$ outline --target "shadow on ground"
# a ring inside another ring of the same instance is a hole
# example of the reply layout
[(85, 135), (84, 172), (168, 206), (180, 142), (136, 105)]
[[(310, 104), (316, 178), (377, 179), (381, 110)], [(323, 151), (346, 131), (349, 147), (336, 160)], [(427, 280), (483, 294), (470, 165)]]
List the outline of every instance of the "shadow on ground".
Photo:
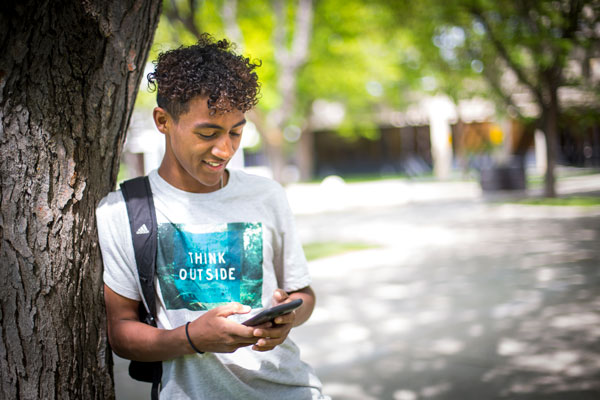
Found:
[[(600, 212), (577, 209), (527, 207), (475, 202), (461, 205), (417, 204), (353, 215), (339, 214), (336, 223), (323, 221), (316, 234), (328, 235), (326, 226), (334, 226), (349, 239), (367, 239), (387, 246), (381, 250), (371, 250), (313, 262), (314, 287), (319, 295), (318, 307), (311, 321), (293, 333), (304, 352), (304, 358), (316, 367), (328, 393), (338, 400), (363, 399), (449, 399), (583, 400), (600, 399)], [(306, 217), (299, 222), (311, 225), (315, 217)]]

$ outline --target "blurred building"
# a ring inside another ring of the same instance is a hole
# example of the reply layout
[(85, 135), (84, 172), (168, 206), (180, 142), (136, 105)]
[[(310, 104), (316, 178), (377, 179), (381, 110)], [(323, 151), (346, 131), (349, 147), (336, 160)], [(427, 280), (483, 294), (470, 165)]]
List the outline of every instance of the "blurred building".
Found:
[[(508, 163), (516, 157), (528, 167), (535, 168), (541, 174), (545, 169), (545, 145), (543, 134), (533, 124), (525, 125), (508, 116), (503, 120), (498, 119), (494, 103), (484, 99), (469, 99), (455, 104), (443, 95), (427, 98), (403, 111), (383, 109), (377, 117), (377, 131), (375, 135), (341, 136), (336, 130), (344, 115), (343, 105), (333, 103), (321, 104), (316, 108), (324, 114), (315, 113), (311, 122), (312, 131), (283, 132), (294, 150), (288, 158), (289, 164), (284, 175), (287, 181), (325, 177), (329, 175), (344, 176), (366, 174), (421, 176), (431, 174), (443, 179), (455, 172), (469, 173), (493, 164)], [(600, 117), (597, 109), (582, 106), (566, 108), (560, 130), (558, 164), (567, 166), (600, 168)], [(158, 167), (164, 153), (164, 137), (154, 126), (150, 115), (145, 112), (134, 112), (122, 157), (122, 178), (144, 175)], [(253, 124), (249, 123), (244, 132), (242, 147), (230, 164), (231, 168), (244, 168), (261, 175), (271, 176), (267, 159), (260, 146), (260, 136)], [(581, 96), (571, 91), (562, 95), (564, 103), (573, 105)], [(534, 117), (535, 109), (524, 96), (520, 107)]]

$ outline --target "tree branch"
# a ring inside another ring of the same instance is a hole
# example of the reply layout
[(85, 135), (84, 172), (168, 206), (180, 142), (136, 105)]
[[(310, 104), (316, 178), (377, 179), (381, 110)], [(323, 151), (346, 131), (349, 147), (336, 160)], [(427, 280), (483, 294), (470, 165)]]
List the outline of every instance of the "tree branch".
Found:
[(194, 17), (197, 6), (196, 0), (189, 0), (189, 4), (190, 12), (188, 15), (182, 15), (178, 8), (175, 0), (171, 0), (171, 7), (164, 7), (164, 13), (169, 21), (173, 24), (177, 22), (180, 23), (190, 32), (196, 37), (199, 38), (202, 33), (202, 29), (197, 25)]
[(298, 0), (294, 31), (294, 36), (292, 40), (291, 51), (286, 47), (287, 28), (284, 4), (283, 0), (275, 0), (273, 4), (276, 18), (276, 26), (274, 32), (275, 56), (278, 66), (278, 86), (282, 99), (282, 103), (280, 107), (272, 112), (270, 116), (276, 126), (282, 128), (289, 119), (292, 114), (296, 102), (297, 92), (296, 84), (297, 78), (297, 71), (306, 61), (308, 57), (310, 38), (312, 31), (313, 7), (312, 0)]
[(285, 15), (285, 6), (283, 0), (273, 0), (273, 7), (275, 19), (274, 38), (274, 54), (276, 61), (279, 65), (285, 65), (289, 59), (289, 52), (285, 44), (287, 36), (287, 27)]
[(505, 92), (500, 82), (498, 71), (491, 71), (486, 68), (485, 67), (483, 73), (486, 80), (496, 95), (505, 103), (507, 107), (511, 107), (516, 113), (518, 118), (522, 120), (525, 119), (519, 107), (515, 103), (510, 95)]
[(516, 75), (521, 82), (531, 91), (542, 105), (544, 102), (543, 95), (539, 88), (534, 85), (527, 77), (524, 72), (511, 57), (503, 43), (497, 38), (492, 29), (491, 25), (481, 10), (473, 7), (468, 10), (469, 12), (484, 25), (486, 33), (502, 59), (504, 59), (508, 66)]
[(296, 68), (305, 63), (308, 56), (308, 51), (312, 29), (313, 9), (312, 0), (299, 0), (298, 8), (296, 16), (295, 29), (292, 47), (292, 53), (294, 58), (293, 63)]
[(225, 31), (230, 40), (236, 43), (238, 46), (243, 47), (243, 35), (237, 23), (237, 0), (224, 0), (223, 5), (221, 11), (223, 20), (225, 27)]

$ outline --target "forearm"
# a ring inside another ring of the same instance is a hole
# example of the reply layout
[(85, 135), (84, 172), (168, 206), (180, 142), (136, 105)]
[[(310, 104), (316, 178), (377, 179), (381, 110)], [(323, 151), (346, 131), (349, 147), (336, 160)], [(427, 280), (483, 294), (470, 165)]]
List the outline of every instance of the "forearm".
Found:
[[(109, 341), (114, 351), (120, 356), (128, 359), (142, 361), (163, 361), (195, 353), (186, 334), (186, 325), (171, 330), (165, 329), (159, 329), (139, 322), (138, 315), (139, 301), (129, 299), (118, 294), (105, 284), (105, 302), (107, 314), (108, 334)], [(214, 352), (232, 352), (241, 347), (252, 345), (258, 340), (253, 334), (254, 329), (235, 322), (228, 319), (229, 315), (249, 313), (250, 307), (238, 303), (232, 303), (211, 309), (190, 323), (188, 331), (191, 342), (199, 351)]]
[(289, 297), (292, 299), (298, 299), (298, 298), (303, 300), (302, 306), (295, 311), (296, 315), (294, 322), (294, 326), (298, 326), (306, 322), (311, 316), (315, 306), (316, 301), (316, 297), (314, 292), (310, 286), (294, 292), (289, 293)]
[(188, 343), (185, 333), (185, 326), (170, 330), (156, 328), (138, 321), (130, 320), (120, 320), (109, 324), (109, 341), (114, 352), (121, 357), (132, 360), (145, 361), (163, 361), (175, 358), (181, 356), (194, 353), (194, 351)]

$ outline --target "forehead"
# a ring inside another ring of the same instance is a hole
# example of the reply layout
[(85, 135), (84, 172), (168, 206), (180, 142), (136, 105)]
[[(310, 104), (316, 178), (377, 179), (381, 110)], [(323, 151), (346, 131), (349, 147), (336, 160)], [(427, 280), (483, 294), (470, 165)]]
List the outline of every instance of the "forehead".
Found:
[(230, 122), (236, 123), (243, 119), (244, 119), (244, 113), (239, 110), (234, 110), (224, 113), (217, 112), (211, 115), (211, 111), (208, 106), (208, 97), (204, 96), (198, 96), (189, 101), (188, 106), (188, 111), (181, 114), (179, 119), (184, 121), (196, 123), (204, 121), (210, 121), (214, 123), (220, 122), (226, 125)]

